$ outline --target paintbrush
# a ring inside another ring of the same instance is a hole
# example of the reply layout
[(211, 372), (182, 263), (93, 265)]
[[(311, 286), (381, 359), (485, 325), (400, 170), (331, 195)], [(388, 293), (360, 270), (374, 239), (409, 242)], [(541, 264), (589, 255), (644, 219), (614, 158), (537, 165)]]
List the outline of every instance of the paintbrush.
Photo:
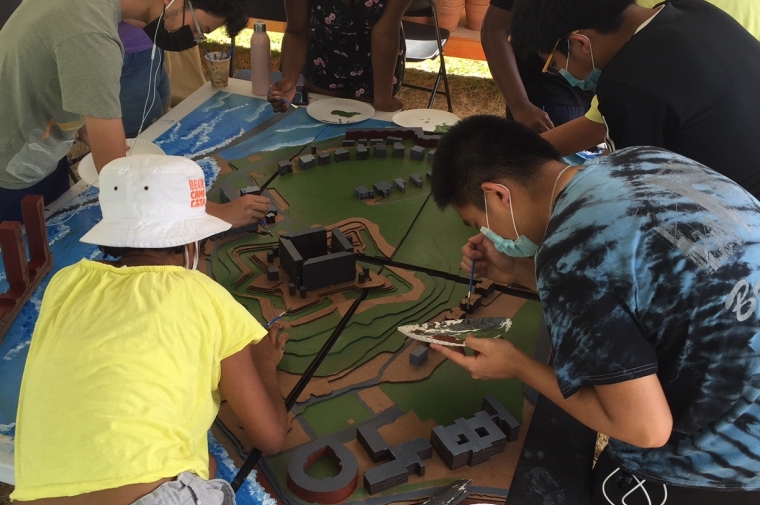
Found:
[(273, 235), (267, 224), (265, 219), (262, 219), (261, 222), (262, 225), (268, 234), (269, 236), (273, 236)]
[(286, 104), (293, 107), (293, 108), (298, 109), (299, 107), (281, 96), (276, 96), (271, 92), (272, 91), (268, 89), (267, 94), (274, 96), (281, 101)]
[(264, 329), (269, 329), (269, 327), (275, 323), (283, 316), (287, 314), (289, 309), (285, 308), (287, 309), (280, 314), (275, 317), (270, 321), (265, 324)]
[[(466, 313), (469, 313), (474, 278), (475, 268), (475, 260), (473, 260), (471, 267), (468, 292), (467, 296)], [(477, 246), (473, 244), (473, 249), (477, 251)]]

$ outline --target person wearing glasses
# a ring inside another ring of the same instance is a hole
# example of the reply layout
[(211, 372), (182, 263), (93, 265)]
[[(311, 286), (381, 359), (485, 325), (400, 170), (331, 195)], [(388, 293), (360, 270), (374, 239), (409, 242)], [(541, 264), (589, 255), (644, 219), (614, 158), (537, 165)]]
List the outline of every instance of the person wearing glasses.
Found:
[[(760, 42), (726, 12), (702, 0), (671, 0), (652, 9), (636, 5), (633, 0), (516, 0), (513, 11), (512, 44), (516, 51), (537, 52), (545, 58), (545, 71), (559, 73), (575, 86), (596, 86), (598, 105), (610, 150), (639, 145), (658, 146), (679, 153), (714, 169), (737, 182), (756, 197), (760, 196), (760, 144), (756, 141), (760, 127), (760, 99)], [(760, 13), (760, 3), (746, 0), (745, 9)], [(547, 132), (546, 138), (557, 143), (558, 132)], [(598, 130), (591, 121), (578, 119), (592, 129)]]
[(507, 117), (519, 121), (539, 133), (545, 132), (581, 116), (588, 111), (594, 91), (582, 90), (572, 86), (560, 76), (541, 72), (544, 61), (534, 53), (523, 55), (516, 55), (513, 51), (509, 40), (514, 0), (491, 0), (483, 21), (481, 32), (481, 41), (491, 73), (507, 105)]
[[(246, 25), (255, 0), (95, 0), (26, 0), (16, 9), (0, 32), (0, 109), (4, 117), (0, 127), (0, 220), (20, 220), (20, 201), (27, 193), (42, 194), (47, 204), (54, 201), (69, 188), (67, 154), (78, 130), (86, 126), (85, 142), (89, 142), (98, 171), (109, 161), (126, 155), (125, 135), (119, 97), (123, 55), (118, 26), (121, 19), (134, 20), (146, 24), (145, 32), (159, 48), (179, 50), (193, 45), (207, 33), (223, 25), (233, 37)], [(236, 226), (242, 226), (261, 219), (268, 208), (267, 198), (248, 195), (226, 205), (208, 204), (210, 213)], [(153, 73), (162, 62), (159, 55), (152, 54)]]

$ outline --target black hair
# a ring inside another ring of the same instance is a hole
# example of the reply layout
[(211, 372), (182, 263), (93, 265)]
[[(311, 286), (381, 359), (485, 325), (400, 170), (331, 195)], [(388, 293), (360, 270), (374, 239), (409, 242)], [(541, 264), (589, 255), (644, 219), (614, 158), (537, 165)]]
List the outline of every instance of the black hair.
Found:
[(98, 247), (103, 254), (105, 258), (111, 257), (115, 259), (121, 258), (121, 257), (130, 252), (137, 251), (144, 251), (148, 250), (155, 251), (164, 251), (176, 254), (183, 254), (185, 245), (180, 246), (161, 248), (131, 248), (121, 247), (99, 246)]
[[(532, 52), (543, 54), (550, 53), (558, 40), (579, 29), (591, 29), (603, 34), (613, 33), (619, 29), (623, 20), (623, 13), (636, 0), (516, 0), (512, 8), (511, 36), (511, 44), (514, 50), (521, 54)], [(562, 47), (563, 52), (567, 49)]]
[(191, 0), (193, 8), (202, 10), (208, 13), (226, 20), (225, 24), (227, 33), (230, 38), (234, 38), (240, 31), (246, 27), (250, 18), (254, 16), (254, 8), (256, 4), (263, 0)]
[(432, 173), (432, 195), (439, 208), (444, 209), (450, 205), (457, 207), (473, 205), (480, 209), (485, 208), (481, 183), (505, 178), (514, 180), (529, 189), (540, 171), (540, 167), (548, 162), (561, 160), (560, 154), (552, 144), (527, 127), (517, 122), (501, 117), (486, 115), (475, 115), (458, 122), (443, 136), (436, 147)]

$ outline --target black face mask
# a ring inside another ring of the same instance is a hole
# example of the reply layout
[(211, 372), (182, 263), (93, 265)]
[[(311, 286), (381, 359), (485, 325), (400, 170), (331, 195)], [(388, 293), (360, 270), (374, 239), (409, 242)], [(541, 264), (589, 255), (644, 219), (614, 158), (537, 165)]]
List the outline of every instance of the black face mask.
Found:
[(174, 32), (169, 32), (164, 28), (163, 16), (146, 25), (143, 29), (158, 48), (169, 51), (179, 52), (193, 47), (197, 45), (194, 39), (195, 38), (190, 26), (184, 25), (178, 30)]

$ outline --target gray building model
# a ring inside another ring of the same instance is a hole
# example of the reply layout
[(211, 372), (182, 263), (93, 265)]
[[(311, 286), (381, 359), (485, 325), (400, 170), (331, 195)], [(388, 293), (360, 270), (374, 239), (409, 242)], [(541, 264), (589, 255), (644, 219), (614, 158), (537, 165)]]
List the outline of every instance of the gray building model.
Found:
[(299, 168), (303, 170), (307, 170), (315, 167), (317, 163), (315, 156), (310, 154), (299, 157)]
[(432, 446), (428, 441), (422, 438), (415, 439), (390, 448), (374, 426), (364, 425), (357, 429), (357, 439), (373, 461), (377, 462), (387, 459), (391, 461), (366, 470), (363, 478), (365, 487), (369, 494), (375, 494), (407, 482), (409, 475), (415, 473), (421, 476), (425, 476), (425, 465), (424, 460), (432, 457)]
[(392, 186), (386, 181), (380, 181), (373, 184), (373, 190), (376, 195), (381, 195), (384, 197), (389, 197), (392, 192)]
[(410, 159), (415, 160), (421, 161), (424, 160), (425, 156), (425, 148), (421, 146), (416, 145), (410, 149)]
[(302, 296), (308, 291), (319, 289), (330, 285), (353, 281), (356, 274), (356, 257), (351, 243), (337, 227), (333, 229), (331, 243), (328, 251), (327, 231), (323, 226), (302, 232), (279, 236), (280, 264), (292, 281), (296, 282)]

